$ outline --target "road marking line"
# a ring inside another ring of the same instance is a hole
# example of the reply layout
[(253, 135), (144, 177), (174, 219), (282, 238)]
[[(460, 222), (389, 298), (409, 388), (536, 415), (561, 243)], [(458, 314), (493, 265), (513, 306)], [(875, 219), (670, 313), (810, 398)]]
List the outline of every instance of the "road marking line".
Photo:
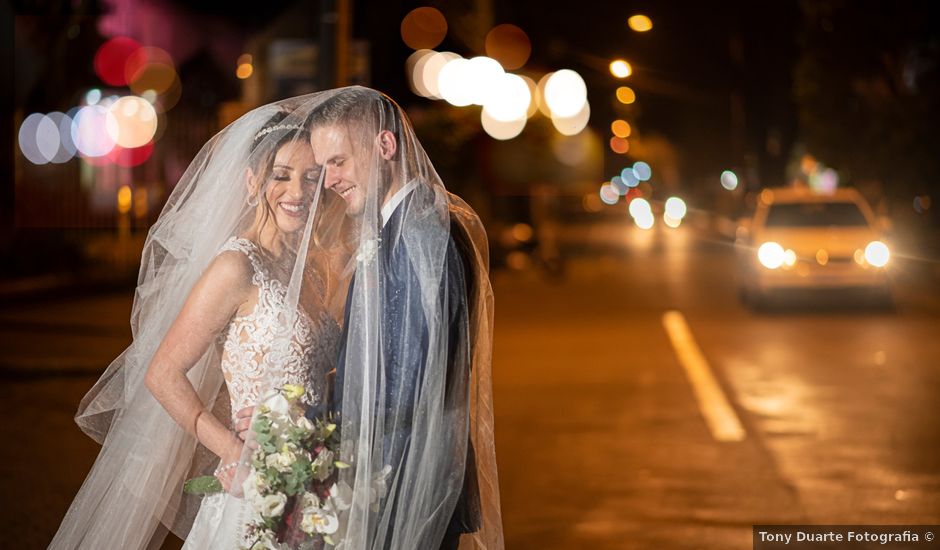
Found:
[(714, 376), (705, 358), (696, 342), (684, 317), (679, 311), (672, 310), (664, 313), (662, 321), (680, 362), (691, 384), (706, 423), (713, 437), (718, 441), (726, 442), (743, 440), (746, 434), (742, 424)]

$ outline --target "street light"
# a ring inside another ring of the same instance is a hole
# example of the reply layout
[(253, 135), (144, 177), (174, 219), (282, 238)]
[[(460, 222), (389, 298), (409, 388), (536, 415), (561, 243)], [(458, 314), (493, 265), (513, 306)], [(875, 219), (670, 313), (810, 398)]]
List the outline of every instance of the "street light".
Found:
[(632, 68), (629, 63), (622, 59), (618, 59), (610, 62), (610, 71), (612, 75), (618, 78), (626, 78), (632, 74)]

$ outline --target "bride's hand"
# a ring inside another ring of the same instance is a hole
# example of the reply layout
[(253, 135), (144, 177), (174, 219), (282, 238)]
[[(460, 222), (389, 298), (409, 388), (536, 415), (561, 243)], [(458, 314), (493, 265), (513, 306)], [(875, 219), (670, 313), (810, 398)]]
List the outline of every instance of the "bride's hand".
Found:
[(237, 496), (241, 496), (242, 491), (241, 486), (241, 482), (244, 475), (239, 475), (239, 471), (246, 469), (238, 466), (243, 450), (244, 444), (241, 440), (237, 440), (231, 444), (229, 449), (224, 455), (220, 457), (220, 469), (224, 468), (224, 470), (216, 474), (217, 479), (221, 482), (224, 490)]
[(248, 432), (250, 431), (251, 421), (254, 410), (254, 406), (251, 406), (240, 409), (236, 414), (236, 419), (235, 430), (239, 438), (243, 441), (247, 441)]

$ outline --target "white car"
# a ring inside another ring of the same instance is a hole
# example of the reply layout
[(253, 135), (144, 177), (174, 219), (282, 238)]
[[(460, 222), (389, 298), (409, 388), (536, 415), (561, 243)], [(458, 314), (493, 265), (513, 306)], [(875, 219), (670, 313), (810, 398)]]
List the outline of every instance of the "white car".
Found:
[(762, 190), (753, 218), (740, 225), (736, 241), (740, 255), (742, 300), (759, 307), (769, 297), (788, 291), (818, 289), (833, 290), (840, 289), (863, 290), (882, 300), (890, 301), (888, 278), (891, 253), (881, 235), (882, 230), (887, 229), (887, 222), (879, 222), (862, 196), (855, 189), (845, 188), (823, 195), (803, 188), (780, 188)]

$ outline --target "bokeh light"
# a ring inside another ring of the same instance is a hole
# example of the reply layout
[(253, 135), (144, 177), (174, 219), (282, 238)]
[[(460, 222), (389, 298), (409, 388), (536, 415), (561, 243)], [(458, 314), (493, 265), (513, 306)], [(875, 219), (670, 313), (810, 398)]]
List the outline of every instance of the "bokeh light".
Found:
[(572, 136), (578, 134), (584, 130), (588, 123), (590, 118), (590, 105), (585, 101), (580, 111), (573, 116), (565, 117), (553, 114), (551, 119), (553, 125), (559, 133), (568, 136)]
[(866, 247), (864, 253), (865, 260), (870, 264), (876, 267), (883, 267), (888, 263), (890, 256), (889, 250), (886, 244), (880, 241), (871, 241)]
[(738, 185), (738, 180), (737, 176), (733, 171), (729, 170), (724, 170), (721, 174), (720, 178), (721, 184), (725, 189), (732, 191), (736, 189)]
[(458, 54), (451, 52), (439, 52), (419, 60), (415, 67), (416, 74), (420, 74), (421, 81), (424, 88), (428, 90), (428, 98), (439, 99), (443, 99), (440, 89), (440, 76), (442, 69), (446, 66), (449, 61), (462, 58)]
[(423, 66), (427, 59), (436, 53), (432, 50), (428, 49), (420, 49), (411, 54), (407, 59), (405, 66), (407, 79), (412, 92), (423, 97), (430, 97), (430, 93), (424, 81), (423, 74)]
[(111, 86), (123, 86), (129, 83), (125, 74), (125, 69), (128, 59), (142, 46), (136, 41), (127, 37), (116, 37), (110, 39), (100, 46), (94, 57), (94, 67), (96, 73), (102, 81)]
[(626, 78), (632, 74), (632, 68), (628, 62), (622, 59), (618, 59), (611, 62), (609, 66), (610, 71), (612, 75), (618, 78)]
[(637, 32), (646, 32), (652, 29), (653, 25), (651, 19), (647, 16), (639, 14), (631, 16), (628, 20), (628, 26), (633, 30)]
[(531, 225), (524, 223), (517, 223), (511, 228), (512, 235), (515, 240), (521, 242), (527, 242), (531, 240), (534, 233)]
[(100, 89), (94, 88), (88, 91), (85, 95), (84, 100), (87, 105), (93, 105), (99, 102), (102, 97), (102, 93)]
[(433, 48), (440, 44), (446, 36), (448, 28), (447, 22), (443, 14), (434, 7), (419, 7), (408, 13), (402, 21), (400, 29), (402, 39), (408, 46), (415, 50)]
[(627, 167), (622, 170), (620, 176), (624, 182), (628, 187), (632, 188), (636, 187), (640, 183), (632, 167)]
[(615, 136), (610, 139), (610, 147), (613, 152), (619, 154), (626, 154), (629, 150), (629, 141), (624, 138)]
[(125, 167), (131, 167), (140, 165), (151, 157), (153, 150), (153, 142), (149, 142), (141, 147), (131, 148), (126, 148), (119, 146), (115, 146), (106, 156), (107, 159), (117, 165)]
[(485, 39), (485, 50), (487, 55), (500, 63), (505, 70), (512, 70), (523, 67), (531, 54), (531, 43), (525, 32), (517, 26), (509, 24), (501, 24), (490, 30)]
[(587, 160), (591, 156), (592, 140), (590, 135), (587, 131), (573, 136), (560, 135), (556, 134), (552, 140), (552, 149), (556, 157), (563, 163), (569, 166), (578, 166)]
[(675, 218), (671, 216), (668, 212), (663, 214), (663, 222), (669, 227), (674, 229), (679, 227), (681, 223), (681, 218)]
[(118, 190), (116, 198), (117, 198), (117, 208), (120, 214), (124, 214), (130, 211), (132, 198), (132, 191), (128, 185), (122, 185)]
[(620, 199), (620, 195), (614, 187), (609, 183), (604, 183), (600, 188), (599, 192), (599, 196), (601, 201), (608, 205), (613, 205), (617, 203)]
[(253, 62), (252, 55), (246, 53), (239, 56), (237, 61), (236, 76), (240, 79), (248, 79), (253, 73)]
[(504, 73), (495, 77), (483, 107), (494, 119), (501, 121), (512, 121), (529, 117), (529, 109), (532, 99), (529, 87), (525, 80), (520, 76), (508, 73)]
[(630, 136), (632, 130), (630, 125), (627, 121), (620, 119), (616, 119), (611, 125), (611, 130), (614, 135), (621, 138), (626, 138)]
[(634, 219), (645, 214), (643, 213), (652, 214), (652, 209), (650, 203), (645, 199), (641, 197), (637, 197), (630, 201), (628, 208), (630, 214)]
[(99, 104), (82, 107), (74, 116), (71, 132), (72, 140), (80, 154), (87, 157), (100, 157), (105, 155), (115, 147), (115, 141), (109, 134), (107, 130), (108, 107), (99, 102)]
[[(493, 59), (485, 56), (477, 56), (469, 60), (466, 64), (461, 66), (461, 70), (466, 73), (463, 77), (463, 82), (470, 87), (467, 91), (474, 105), (483, 105), (490, 102), (490, 98), (499, 94), (499, 79), (505, 74), (501, 65)], [(495, 98), (498, 103), (499, 98)], [(528, 105), (526, 104), (524, 112)]]
[(545, 87), (548, 81), (554, 73), (550, 72), (542, 76), (537, 83), (537, 92), (536, 96), (538, 104), (538, 108), (543, 115), (550, 118), (552, 117), (551, 108), (546, 100), (545, 91)]
[(652, 172), (651, 168), (647, 162), (639, 161), (633, 164), (633, 169), (635, 174), (639, 181), (647, 181), (651, 179)]
[(629, 189), (623, 179), (619, 176), (616, 176), (611, 179), (610, 183), (612, 187), (614, 187), (618, 194), (622, 196), (626, 195)]
[(635, 102), (636, 98), (635, 92), (630, 88), (626, 86), (620, 86), (616, 91), (616, 96), (619, 101), (624, 104), (631, 104)]
[(541, 101), (539, 96), (537, 83), (531, 78), (525, 75), (518, 75), (526, 84), (529, 90), (530, 101), (527, 111), (527, 117), (531, 118), (534, 115), (539, 111), (539, 105)]
[(116, 144), (128, 149), (140, 147), (151, 141), (156, 132), (157, 126), (157, 115), (153, 106), (145, 99), (135, 96), (126, 96), (121, 98), (109, 107), (106, 128), (109, 136)]
[(485, 132), (496, 140), (506, 140), (511, 139), (519, 135), (526, 125), (527, 118), (524, 116), (520, 119), (512, 121), (502, 121), (492, 118), (486, 110), (481, 110), (481, 123)]
[(438, 82), (439, 92), (442, 98), (454, 106), (467, 106), (474, 103), (473, 95), (476, 90), (475, 84), (470, 80), (471, 72), (467, 68), (468, 60), (459, 57), (448, 60), (439, 73)]
[(544, 90), (544, 95), (553, 117), (571, 117), (579, 113), (584, 107), (587, 102), (587, 89), (584, 81), (578, 73), (569, 69), (563, 69), (553, 73), (546, 82)]
[(664, 212), (670, 217), (674, 219), (681, 220), (687, 214), (687, 207), (685, 203), (681, 198), (675, 197), (669, 197), (664, 204)]
[(40, 123), (45, 119), (45, 115), (38, 113), (32, 113), (24, 119), (20, 126), (18, 134), (18, 141), (20, 150), (29, 162), (39, 165), (48, 163), (49, 161), (42, 152), (37, 142), (37, 135), (39, 131)]

